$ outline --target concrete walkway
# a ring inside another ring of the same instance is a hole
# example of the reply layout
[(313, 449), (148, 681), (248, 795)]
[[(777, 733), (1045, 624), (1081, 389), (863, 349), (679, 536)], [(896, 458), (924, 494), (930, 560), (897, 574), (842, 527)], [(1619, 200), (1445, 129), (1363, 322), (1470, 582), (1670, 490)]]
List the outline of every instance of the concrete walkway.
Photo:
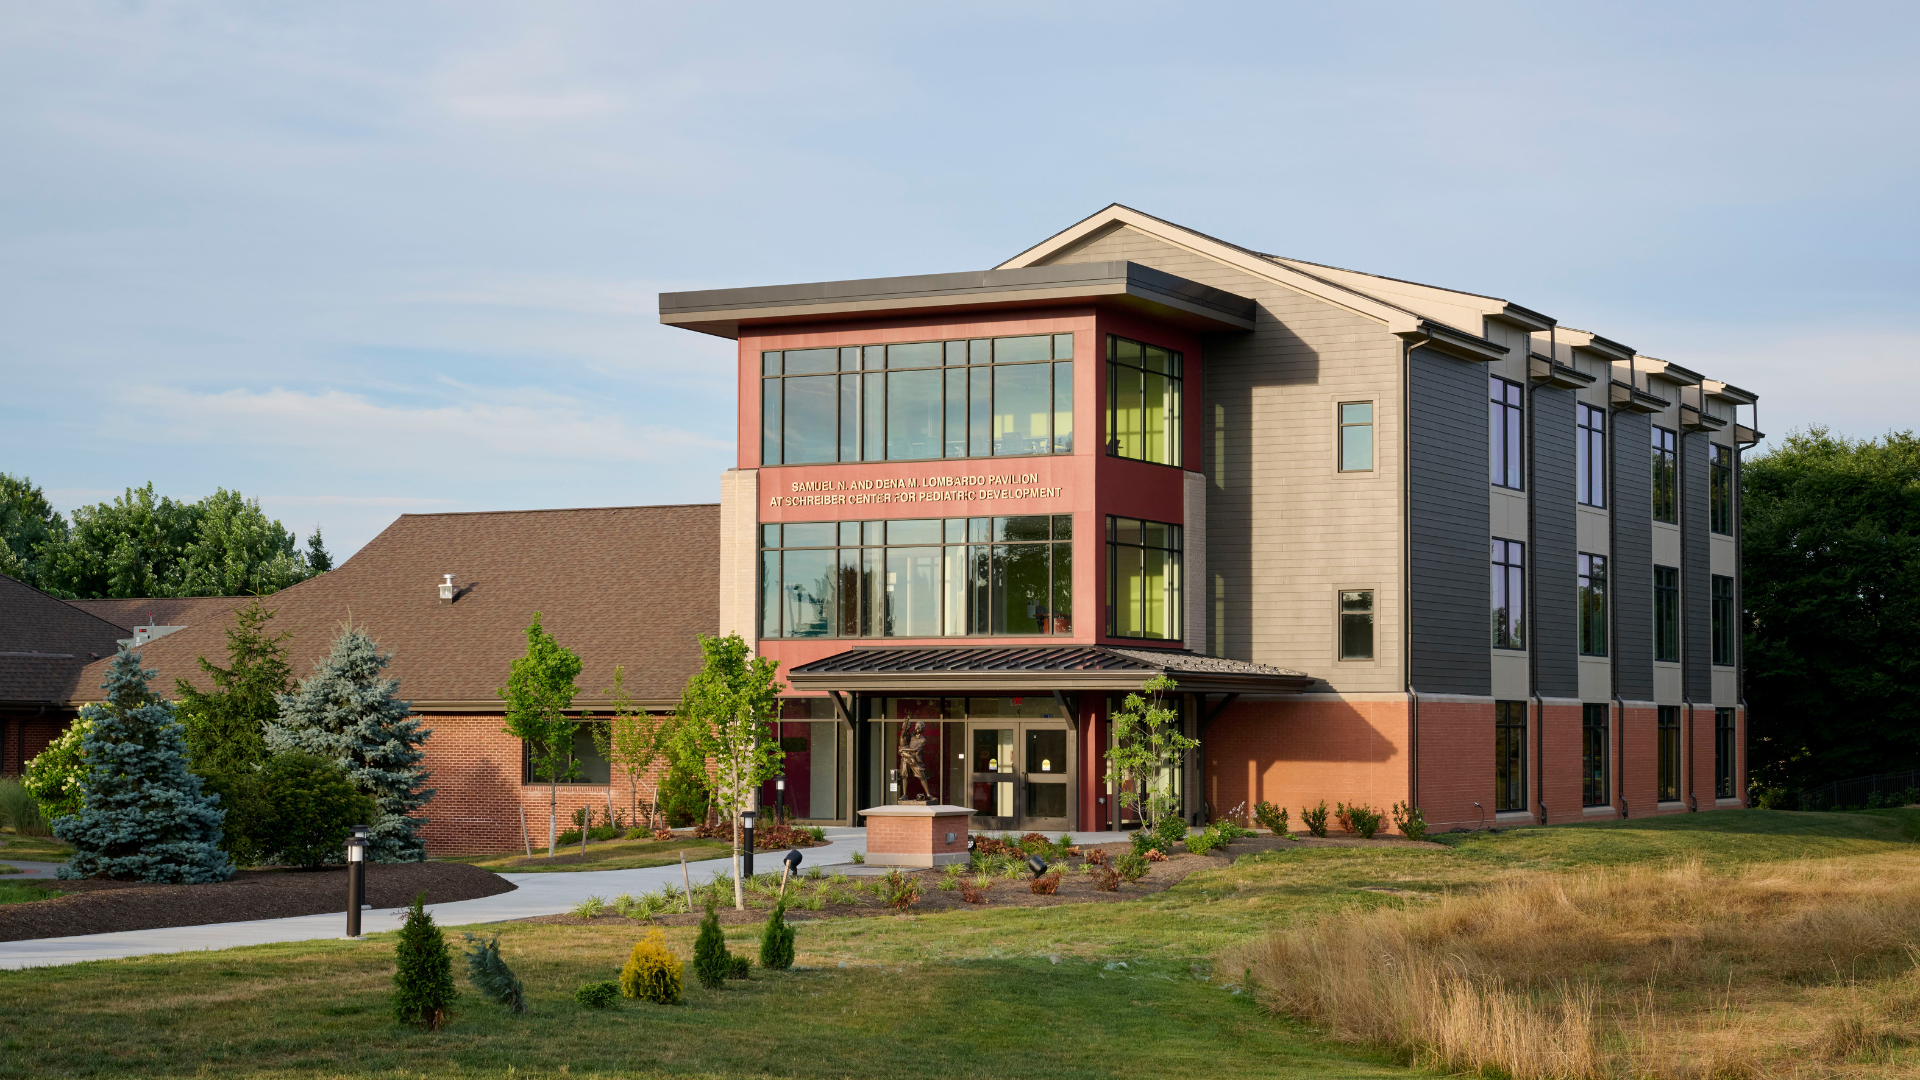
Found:
[[(188, 951), (216, 950), (241, 946), (340, 938), (345, 932), (345, 912), (322, 915), (62, 937), (0, 943), (0, 969), (53, 966), (96, 960)], [(681, 867), (676, 864), (648, 869), (501, 874), (517, 887), (511, 892), (470, 900), (427, 906), (442, 927), (468, 926), (564, 913), (591, 895), (610, 901), (620, 894), (635, 894), (684, 887)], [(866, 851), (866, 829), (828, 827), (828, 846), (803, 849), (802, 872), (814, 866), (850, 868), (852, 853)], [(405, 907), (363, 911), (363, 934), (394, 930), (405, 918)], [(730, 858), (689, 863), (687, 872), (697, 886), (731, 870)], [(783, 852), (762, 852), (755, 855), (755, 870), (761, 873), (778, 872)], [(1130, 833), (1074, 833), (1077, 842), (1092, 844), (1125, 841)], [(18, 867), (48, 867), (45, 876), (52, 876), (53, 864), (11, 862)], [(0, 881), (31, 880), (25, 874), (0, 876)]]
[(65, 863), (55, 863), (10, 859), (0, 861), (21, 871), (16, 874), (0, 874), (0, 881), (9, 881), (14, 882), (29, 881), (35, 878), (52, 878), (56, 876), (58, 868)]

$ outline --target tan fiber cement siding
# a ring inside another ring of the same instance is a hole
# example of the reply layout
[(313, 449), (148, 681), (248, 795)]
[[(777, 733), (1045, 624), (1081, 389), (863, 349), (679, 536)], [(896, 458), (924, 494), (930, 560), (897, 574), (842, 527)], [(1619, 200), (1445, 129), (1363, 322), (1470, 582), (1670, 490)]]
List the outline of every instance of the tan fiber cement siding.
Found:
[[(1186, 404), (1188, 422), (1202, 425), (1207, 479), (1207, 582), (1189, 581), (1188, 588), (1204, 588), (1209, 604), (1207, 652), (1308, 671), (1345, 693), (1400, 690), (1400, 342), (1374, 321), (1122, 225), (1047, 260), (1053, 263), (1127, 259), (1254, 299), (1259, 305), (1252, 333), (1208, 336), (1205, 343), (1203, 393)], [(1342, 587), (1376, 590), (1376, 661), (1342, 662), (1335, 660), (1335, 590)], [(1375, 405), (1375, 469), (1366, 475), (1337, 473), (1335, 407), (1356, 400)]]

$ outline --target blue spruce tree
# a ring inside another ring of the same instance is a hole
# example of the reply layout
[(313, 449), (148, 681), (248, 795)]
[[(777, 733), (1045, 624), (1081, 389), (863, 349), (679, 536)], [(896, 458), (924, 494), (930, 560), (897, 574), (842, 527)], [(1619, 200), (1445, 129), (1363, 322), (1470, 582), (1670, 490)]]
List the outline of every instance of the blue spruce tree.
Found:
[(83, 803), (78, 813), (55, 820), (56, 835), (74, 845), (74, 853), (59, 873), (62, 878), (106, 878), (164, 883), (201, 883), (227, 880), (234, 873), (231, 859), (219, 847), (225, 815), (216, 796), (203, 792), (203, 779), (189, 770), (183, 726), (175, 719), (172, 705), (154, 696), (147, 683), (158, 673), (140, 668), (139, 655), (122, 649), (108, 670), (108, 703), (88, 705), (82, 713), (92, 724), (84, 737)]
[(373, 799), (378, 810), (370, 833), (367, 859), (378, 862), (424, 861), (426, 844), (417, 831), (428, 819), (411, 815), (428, 803), (436, 790), (422, 787), (430, 772), (418, 766), (424, 755), (420, 747), (432, 733), (410, 714), (410, 702), (396, 699), (398, 680), (381, 675), (392, 658), (362, 629), (347, 625), (335, 641), (329, 656), (290, 694), (277, 696), (281, 715), (263, 728), (267, 746), (276, 753), (298, 749), (340, 763), (356, 788)]

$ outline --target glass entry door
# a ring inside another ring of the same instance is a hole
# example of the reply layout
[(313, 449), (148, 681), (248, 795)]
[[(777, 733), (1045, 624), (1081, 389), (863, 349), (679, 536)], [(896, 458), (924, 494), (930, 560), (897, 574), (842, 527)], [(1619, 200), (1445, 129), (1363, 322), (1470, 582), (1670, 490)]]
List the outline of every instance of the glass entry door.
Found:
[(1023, 800), (1020, 828), (1036, 830), (1066, 830), (1068, 826), (1068, 732), (1064, 726), (1022, 725), (1023, 762)]
[(970, 763), (972, 805), (979, 827), (996, 830), (1008, 830), (1016, 827), (1016, 774), (1014, 756), (1017, 728), (973, 726), (970, 731)]
[(992, 830), (1064, 830), (1068, 828), (1069, 786), (1069, 737), (1064, 724), (1002, 722), (994, 725), (971, 724), (969, 735), (971, 792), (977, 827)]

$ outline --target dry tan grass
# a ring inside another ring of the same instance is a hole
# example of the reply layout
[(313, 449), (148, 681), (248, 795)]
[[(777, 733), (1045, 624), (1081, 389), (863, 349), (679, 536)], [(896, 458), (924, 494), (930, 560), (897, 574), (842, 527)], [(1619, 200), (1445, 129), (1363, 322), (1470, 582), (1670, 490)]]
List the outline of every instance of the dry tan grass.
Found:
[(1902, 854), (1755, 865), (1733, 873), (1713, 874), (1696, 862), (1585, 873), (1523, 876), (1424, 904), (1348, 912), (1274, 935), (1226, 957), (1227, 971), (1248, 971), (1263, 1005), (1308, 1020), (1345, 1039), (1391, 1046), (1438, 1068), (1531, 1080), (1606, 1078), (1705, 1080), (1920, 1075), (1920, 855)]

